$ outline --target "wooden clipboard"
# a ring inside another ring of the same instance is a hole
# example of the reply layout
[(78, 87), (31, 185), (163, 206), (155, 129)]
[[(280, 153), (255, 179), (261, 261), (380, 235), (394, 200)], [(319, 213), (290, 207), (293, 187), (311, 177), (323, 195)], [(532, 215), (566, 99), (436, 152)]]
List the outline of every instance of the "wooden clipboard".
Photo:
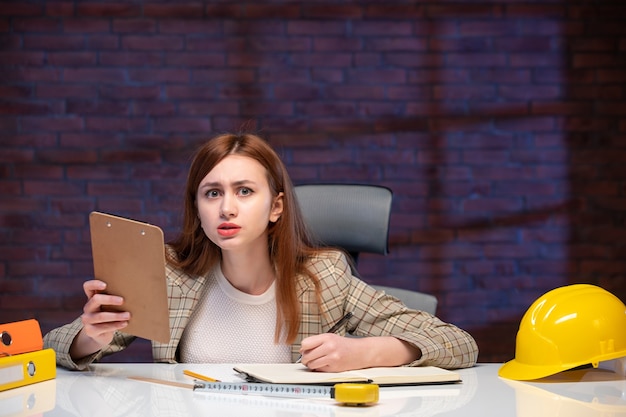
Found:
[(131, 316), (128, 326), (122, 332), (167, 344), (170, 339), (169, 316), (165, 262), (164, 234), (159, 227), (133, 220), (94, 211), (89, 216), (94, 272), (94, 277), (107, 283), (106, 293), (121, 296), (126, 300), (122, 306), (106, 306), (110, 311), (129, 311)]

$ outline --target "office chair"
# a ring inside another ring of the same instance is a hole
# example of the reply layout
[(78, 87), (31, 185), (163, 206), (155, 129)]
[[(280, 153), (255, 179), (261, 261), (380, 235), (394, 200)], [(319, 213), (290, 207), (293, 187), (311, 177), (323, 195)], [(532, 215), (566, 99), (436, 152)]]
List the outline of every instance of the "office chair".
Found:
[[(339, 247), (346, 251), (357, 265), (360, 252), (388, 255), (388, 236), (392, 197), (391, 189), (382, 186), (359, 184), (306, 184), (295, 186), (295, 192), (306, 223), (314, 237), (323, 245)], [(374, 285), (374, 287), (403, 301), (408, 307), (435, 314), (438, 300), (432, 295), (393, 287)], [(353, 270), (354, 275), (358, 276), (358, 271)]]

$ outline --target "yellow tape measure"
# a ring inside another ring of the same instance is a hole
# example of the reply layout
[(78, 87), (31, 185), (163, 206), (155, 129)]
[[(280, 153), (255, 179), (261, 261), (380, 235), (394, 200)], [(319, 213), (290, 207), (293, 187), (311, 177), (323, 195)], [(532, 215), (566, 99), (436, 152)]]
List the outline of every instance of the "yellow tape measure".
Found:
[(378, 403), (379, 397), (379, 386), (375, 384), (347, 383), (342, 383), (334, 385), (331, 390), (331, 398), (334, 398), (338, 402), (348, 405), (361, 405)]
[(309, 385), (254, 383), (220, 382), (198, 382), (194, 384), (194, 391), (212, 393), (273, 396), (277, 397), (306, 398), (314, 398), (329, 397), (335, 399), (337, 402), (348, 405), (364, 405), (377, 403), (379, 399), (379, 386), (375, 384), (351, 383), (340, 383), (333, 386)]

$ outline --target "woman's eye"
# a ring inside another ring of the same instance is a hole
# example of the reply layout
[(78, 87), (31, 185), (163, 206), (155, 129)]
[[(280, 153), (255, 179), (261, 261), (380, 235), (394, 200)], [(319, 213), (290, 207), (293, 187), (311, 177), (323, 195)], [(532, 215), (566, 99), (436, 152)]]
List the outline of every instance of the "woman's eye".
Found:
[(239, 190), (240, 195), (245, 196), (252, 194), (252, 190), (244, 187)]
[(216, 190), (209, 190), (206, 194), (206, 196), (210, 198), (214, 198), (219, 196), (219, 192)]

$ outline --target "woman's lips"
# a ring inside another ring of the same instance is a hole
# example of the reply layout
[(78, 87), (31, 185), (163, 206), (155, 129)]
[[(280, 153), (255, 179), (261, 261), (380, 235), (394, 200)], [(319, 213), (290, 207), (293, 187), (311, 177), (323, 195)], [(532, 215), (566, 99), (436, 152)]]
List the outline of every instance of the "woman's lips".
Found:
[(241, 227), (235, 224), (229, 223), (221, 223), (218, 228), (217, 231), (220, 236), (229, 237), (234, 235), (238, 233), (241, 229)]

